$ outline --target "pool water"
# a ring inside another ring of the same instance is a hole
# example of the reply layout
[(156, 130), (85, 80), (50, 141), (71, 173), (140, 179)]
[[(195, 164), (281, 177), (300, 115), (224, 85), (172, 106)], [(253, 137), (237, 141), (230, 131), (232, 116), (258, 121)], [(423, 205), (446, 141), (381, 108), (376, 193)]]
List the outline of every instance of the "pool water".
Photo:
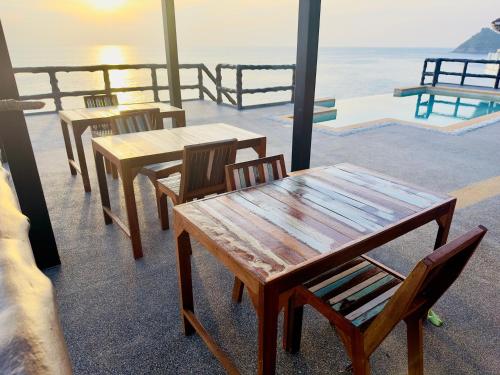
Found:
[(431, 126), (442, 127), (479, 117), (488, 114), (500, 111), (500, 101), (494, 102), (476, 99), (462, 98), (438, 95), (418, 94), (402, 97), (395, 97), (391, 94), (379, 95), (337, 100), (336, 106), (337, 110), (336, 118), (327, 121), (323, 121), (319, 124), (339, 128), (355, 124), (387, 118), (391, 118), (420, 123)]

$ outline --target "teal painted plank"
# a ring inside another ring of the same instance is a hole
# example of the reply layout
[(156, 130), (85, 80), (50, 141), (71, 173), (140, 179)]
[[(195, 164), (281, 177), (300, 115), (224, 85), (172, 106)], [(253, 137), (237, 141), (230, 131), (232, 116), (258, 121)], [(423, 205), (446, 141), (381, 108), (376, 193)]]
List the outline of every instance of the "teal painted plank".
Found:
[(406, 191), (404, 189), (401, 185), (388, 184), (386, 180), (364, 178), (343, 170), (335, 168), (328, 168), (323, 171), (360, 186), (366, 187), (373, 190), (391, 197), (413, 205), (422, 208), (426, 208), (432, 205), (434, 202)]
[(389, 176), (382, 176), (376, 172), (371, 173), (371, 171), (364, 170), (359, 167), (349, 165), (345, 165), (338, 168), (357, 175), (362, 176), (369, 179), (376, 179), (380, 180), (385, 181), (393, 186), (396, 186), (405, 190), (406, 191), (426, 199), (430, 200), (435, 203), (439, 203), (443, 198), (431, 193), (409, 185), (403, 182), (399, 182)]
[(353, 279), (357, 276), (375, 267), (371, 264), (368, 264), (368, 265), (342, 278), (314, 292), (314, 294), (320, 298), (340, 287)]
[(360, 325), (378, 315), (384, 308), (388, 301), (389, 300), (387, 300), (376, 306), (370, 310), (359, 316), (359, 317), (352, 321), (352, 323), (356, 326), (360, 326)]
[(292, 179), (288, 179), (280, 180), (277, 184), (290, 191), (298, 193), (304, 198), (328, 209), (358, 224), (366, 231), (371, 232), (381, 229), (387, 222), (382, 220), (356, 208), (334, 199), (323, 193), (304, 185), (302, 185)]
[(310, 227), (294, 217), (269, 208), (264, 205), (260, 206), (247, 199), (240, 192), (233, 194), (228, 194), (226, 197), (236, 202), (246, 209), (265, 220), (281, 228), (293, 237), (320, 253), (323, 253), (333, 249), (335, 245), (335, 241), (331, 238), (326, 236)]
[(302, 194), (298, 193), (292, 189), (287, 189), (283, 186), (279, 185), (279, 183), (274, 182), (263, 187), (263, 189), (271, 188), (281, 191), (285, 192), (289, 194), (302, 203), (325, 215), (330, 217), (335, 220), (360, 233), (363, 234), (370, 232), (368, 229), (347, 218), (340, 215), (324, 206), (324, 202), (321, 201), (317, 202), (309, 200), (304, 198)]
[(300, 183), (320, 191), (337, 200), (373, 215), (374, 215), (390, 222), (394, 222), (397, 218), (393, 210), (383, 207), (375, 203), (361, 197), (354, 196), (351, 194), (334, 185), (329, 184), (312, 175), (305, 175), (293, 177), (294, 180)]
[(347, 303), (353, 303), (358, 300), (369, 294), (391, 281), (395, 279), (392, 275), (388, 275), (383, 278), (379, 280), (359, 291), (347, 297), (342, 301), (332, 306), (336, 311), (340, 311), (341, 307)]

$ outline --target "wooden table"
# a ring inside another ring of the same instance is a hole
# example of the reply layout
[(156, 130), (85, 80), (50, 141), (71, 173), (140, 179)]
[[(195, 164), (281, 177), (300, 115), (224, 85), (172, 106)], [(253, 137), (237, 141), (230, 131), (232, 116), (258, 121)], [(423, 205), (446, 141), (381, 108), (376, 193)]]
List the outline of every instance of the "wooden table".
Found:
[[(134, 257), (139, 258), (143, 256), (136, 203), (133, 186), (134, 179), (140, 169), (145, 165), (177, 160), (181, 160), (184, 146), (234, 138), (238, 140), (237, 149), (253, 148), (260, 158), (266, 155), (266, 136), (250, 132), (230, 125), (220, 123), (169, 129), (158, 130), (136, 133), (95, 138), (92, 140), (105, 223), (110, 224), (114, 221), (127, 235), (131, 239)], [(123, 222), (111, 210), (103, 157), (115, 165), (122, 180), (128, 220), (128, 226)]]
[[(91, 192), (90, 182), (82, 140), (82, 135), (89, 126), (95, 125), (103, 123), (108, 123), (111, 118), (120, 114), (120, 111), (149, 109), (154, 108), (159, 108), (161, 117), (175, 119), (177, 127), (182, 127), (186, 125), (185, 116), (185, 110), (159, 102), (147, 103), (131, 104), (115, 106), (95, 108), (88, 108), (69, 110), (64, 110), (59, 112), (60, 119), (71, 175), (81, 174), (85, 192)], [(72, 126), (74, 140), (79, 162), (77, 163), (73, 155), (73, 149), (69, 133), (69, 126)]]
[(199, 322), (194, 312), (190, 257), (191, 251), (190, 238), (198, 241), (245, 284), (258, 316), (258, 374), (274, 374), (275, 370), (278, 314), (289, 292), (295, 287), (327, 270), (339, 265), (436, 219), (439, 227), (435, 246), (440, 246), (446, 242), (457, 199), (430, 191), (347, 163), (307, 171), (275, 182), (177, 206), (174, 209), (174, 223), (177, 251), (182, 316), (185, 334), (198, 333), (229, 373), (237, 372), (236, 368)]

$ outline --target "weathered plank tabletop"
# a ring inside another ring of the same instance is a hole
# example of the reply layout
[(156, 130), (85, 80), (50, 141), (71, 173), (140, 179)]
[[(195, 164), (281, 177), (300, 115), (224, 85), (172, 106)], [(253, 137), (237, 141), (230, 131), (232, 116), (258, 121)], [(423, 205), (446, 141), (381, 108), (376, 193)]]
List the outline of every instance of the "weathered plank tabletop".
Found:
[(194, 314), (190, 266), (190, 237), (197, 240), (244, 283), (257, 311), (259, 322), (259, 354), (258, 369), (260, 374), (272, 374), (275, 370), (277, 323), (279, 311), (287, 292), (318, 274), (352, 259), (431, 221), (436, 220), (439, 228), (435, 246), (440, 246), (446, 242), (454, 210), (456, 199), (445, 195), (432, 192), (375, 172), (347, 164), (340, 164), (335, 166), (318, 168), (267, 184), (174, 207), (174, 223), (177, 246), (182, 307), (185, 333), (198, 332), (229, 372), (236, 372), (236, 368), (210, 337)]
[[(234, 138), (238, 140), (237, 149), (253, 148), (259, 157), (264, 157), (266, 153), (266, 137), (228, 124), (218, 123), (212, 124), (157, 130), (104, 137), (93, 138), (92, 140), (105, 223), (110, 224), (113, 220), (130, 237), (135, 258), (143, 257), (133, 182), (140, 168), (152, 164), (178, 160), (182, 159), (183, 150), (185, 146)], [(128, 226), (111, 211), (109, 195), (103, 161), (103, 156), (115, 166), (122, 180), (128, 220)]]
[[(159, 102), (154, 103), (144, 103), (130, 104), (106, 107), (92, 108), (87, 108), (59, 111), (59, 115), (71, 174), (76, 176), (77, 172), (81, 174), (85, 191), (90, 193), (91, 189), (90, 182), (82, 140), (82, 135), (89, 126), (91, 126), (109, 122), (111, 118), (119, 115), (121, 111), (140, 110), (145, 110), (155, 108), (159, 108), (161, 118), (174, 118), (178, 127), (184, 127), (186, 123), (185, 110)], [(73, 134), (79, 163), (74, 159), (73, 150), (69, 133), (69, 126), (73, 127)]]

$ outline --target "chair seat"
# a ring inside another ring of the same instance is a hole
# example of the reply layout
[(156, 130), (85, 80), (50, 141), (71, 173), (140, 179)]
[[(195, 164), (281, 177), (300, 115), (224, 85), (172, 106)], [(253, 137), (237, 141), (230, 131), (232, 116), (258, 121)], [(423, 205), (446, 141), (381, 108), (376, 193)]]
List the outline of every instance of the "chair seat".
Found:
[(355, 326), (362, 329), (367, 327), (372, 320), (381, 312), (388, 301), (396, 291), (404, 279), (395, 272), (382, 268), (369, 258), (363, 256), (355, 259), (323, 274), (303, 285), (314, 297), (309, 294), (309, 298), (313, 298), (315, 302), (330, 310), (334, 314), (340, 314)]
[(175, 173), (166, 178), (158, 179), (158, 187), (160, 191), (169, 196), (174, 202), (174, 204), (177, 204), (177, 198), (179, 197), (181, 178), (181, 173)]
[(180, 171), (182, 165), (182, 161), (169, 161), (171, 162), (166, 162), (147, 165), (142, 168), (140, 172), (141, 173), (146, 175), (151, 176), (157, 179), (165, 178), (172, 174)]

